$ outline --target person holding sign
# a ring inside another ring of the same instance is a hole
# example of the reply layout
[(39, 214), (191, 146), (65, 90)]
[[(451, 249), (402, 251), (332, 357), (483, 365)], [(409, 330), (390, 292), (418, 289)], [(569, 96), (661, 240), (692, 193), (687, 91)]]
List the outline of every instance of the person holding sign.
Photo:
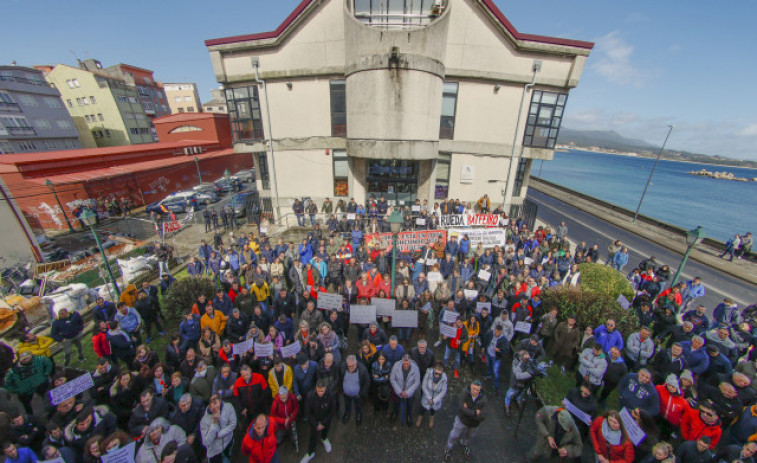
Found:
[(633, 444), (629, 439), (623, 426), (619, 413), (614, 410), (608, 410), (604, 414), (593, 421), (590, 431), (591, 439), (598, 463), (633, 463), (635, 454)]
[(583, 444), (581, 436), (573, 416), (564, 407), (550, 406), (544, 406), (536, 413), (536, 440), (533, 447), (528, 451), (527, 462), (545, 461), (552, 462), (568, 461), (580, 457), (583, 450)]
[(453, 326), (456, 332), (455, 337), (444, 336), (444, 338), (447, 342), (444, 358), (445, 368), (449, 368), (449, 360), (454, 356), (454, 378), (459, 378), (459, 369), (462, 346), (468, 339), (468, 332), (463, 323), (463, 316), (459, 315)]

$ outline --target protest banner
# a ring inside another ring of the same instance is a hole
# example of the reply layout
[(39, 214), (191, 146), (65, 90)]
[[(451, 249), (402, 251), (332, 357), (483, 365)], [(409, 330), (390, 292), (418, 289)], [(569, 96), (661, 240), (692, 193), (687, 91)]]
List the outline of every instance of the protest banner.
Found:
[(392, 316), (396, 306), (396, 299), (389, 299), (373, 297), (371, 300), (371, 303), (376, 306), (376, 316)]
[(317, 308), (320, 309), (330, 310), (333, 309), (342, 309), (342, 302), (343, 298), (342, 295), (324, 292), (319, 292), (317, 298)]
[[(433, 244), (440, 238), (446, 242), (447, 234), (447, 230), (431, 230), (425, 231), (402, 232), (397, 235), (397, 250), (402, 253), (413, 252), (425, 249), (428, 244)], [(367, 250), (377, 247), (383, 249), (390, 250), (392, 243), (392, 233), (374, 233), (364, 235), (365, 246)]]
[(645, 439), (646, 435), (645, 433), (638, 425), (627, 409), (624, 406), (619, 413), (624, 426), (629, 438), (636, 447)]
[(427, 261), (425, 262), (428, 267), (433, 267), (436, 263), (437, 265), (438, 260), (434, 258), (430, 258), (425, 260)]
[(452, 338), (456, 337), (457, 333), (457, 329), (453, 326), (448, 325), (444, 323), (440, 323), (439, 325), (440, 329), (440, 334), (445, 337)]
[(86, 391), (94, 386), (91, 374), (88, 372), (49, 391), (50, 402), (52, 406), (56, 406), (62, 402), (81, 393)]
[(416, 221), (416, 225), (421, 226), (425, 226), (426, 224), (426, 219), (424, 218), (417, 218)]
[(130, 443), (122, 447), (103, 454), (100, 457), (101, 463), (134, 463), (135, 459), (134, 460), (135, 454), (136, 442), (130, 442)]
[(478, 273), (478, 278), (483, 281), (489, 281), (489, 280), (491, 277), (491, 273), (488, 271), (481, 269)]
[(471, 300), (475, 299), (478, 295), (478, 291), (476, 290), (465, 289), (463, 291), (466, 299)]
[(528, 257), (524, 257), (524, 264), (528, 266), (529, 266), (534, 262), (532, 258)]
[(454, 323), (460, 315), (459, 313), (453, 311), (445, 310), (443, 314), (442, 321), (442, 322), (450, 324)]
[(411, 211), (414, 212), (420, 212), (421, 210), (421, 206), (419, 205), (415, 205), (411, 206)]
[(348, 213), (347, 216), (347, 220), (353, 221), (356, 220), (356, 213)]
[(432, 306), (431, 302), (428, 302), (422, 306), (419, 310), (423, 312), (428, 313), (432, 310)]
[(268, 357), (274, 355), (274, 347), (273, 343), (267, 342), (269, 343), (258, 344), (260, 343), (254, 343), (254, 352), (255, 356), (260, 357)]
[(376, 321), (376, 305), (352, 305), (350, 308), (350, 323), (355, 324), (368, 324)]
[(241, 355), (247, 352), (253, 348), (254, 339), (250, 339), (242, 342), (236, 343), (232, 345), (232, 351), (233, 355)]
[(563, 404), (566, 410), (567, 410), (572, 414), (578, 419), (583, 422), (588, 426), (591, 426), (592, 419), (590, 415), (586, 413), (579, 409), (566, 398), (563, 400)]
[(622, 294), (620, 294), (617, 300), (617, 301), (621, 306), (622, 308), (626, 310), (630, 307), (630, 303), (626, 297)]
[(444, 228), (461, 227), (471, 227), (475, 226), (490, 227), (495, 227), (499, 226), (500, 220), (500, 216), (492, 214), (482, 214), (468, 213), (466, 214), (443, 215), (440, 218), (440, 226)]
[(164, 235), (171, 232), (179, 231), (182, 227), (181, 223), (177, 220), (173, 220), (173, 221), (164, 222), (162, 223), (163, 229), (163, 233)]
[(418, 312), (415, 310), (395, 310), (392, 316), (392, 328), (414, 328), (418, 327)]
[(515, 331), (518, 332), (522, 332), (520, 333), (530, 334), (532, 325), (533, 324), (521, 321), (516, 322)]
[(475, 249), (478, 245), (480, 243), (484, 249), (490, 249), (496, 246), (504, 246), (506, 241), (506, 231), (498, 228), (471, 228), (467, 229), (461, 228), (452, 228), (447, 230), (447, 239), (451, 239), (452, 236), (457, 236), (459, 242), (465, 234), (467, 235), (470, 241), (471, 249)]
[(491, 302), (477, 302), (476, 311), (478, 313), (479, 313), (485, 308), (489, 310), (490, 313), (491, 311)]
[(287, 358), (291, 358), (296, 356), (300, 352), (301, 348), (300, 343), (296, 341), (288, 345), (281, 347), (281, 356), (286, 359)]

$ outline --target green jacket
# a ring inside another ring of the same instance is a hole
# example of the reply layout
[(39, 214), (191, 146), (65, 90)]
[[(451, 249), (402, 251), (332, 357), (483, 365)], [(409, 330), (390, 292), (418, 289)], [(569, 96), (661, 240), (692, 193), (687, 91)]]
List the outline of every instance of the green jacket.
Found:
[(45, 384), (48, 379), (53, 367), (52, 361), (49, 358), (37, 356), (33, 356), (31, 361), (27, 366), (18, 361), (9, 371), (6, 377), (5, 384), (6, 389), (10, 392), (22, 395), (29, 395), (36, 391), (41, 385)]
[[(536, 419), (536, 432), (537, 436), (535, 444), (531, 451), (529, 456), (535, 459), (536, 456), (547, 457), (552, 457), (552, 450), (549, 446), (547, 439), (549, 437), (555, 437), (556, 428), (559, 424), (551, 417), (563, 407), (549, 406), (544, 406), (537, 412)], [(583, 448), (583, 442), (579, 431), (571, 414), (571, 422), (570, 429), (564, 432), (561, 440), (557, 444), (558, 448), (563, 448), (567, 451), (567, 455), (566, 459), (554, 458), (549, 458), (549, 461), (563, 461), (581, 456)]]

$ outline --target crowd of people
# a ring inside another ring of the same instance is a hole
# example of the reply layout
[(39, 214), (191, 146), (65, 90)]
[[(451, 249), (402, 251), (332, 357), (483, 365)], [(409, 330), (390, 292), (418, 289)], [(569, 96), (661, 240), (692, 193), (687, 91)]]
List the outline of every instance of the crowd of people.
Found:
[[(307, 434), (302, 463), (310, 462), (318, 451), (333, 452), (329, 436), (338, 421), (363, 425), (364, 408), (401, 426), (434, 428), (437, 411), (452, 409), (455, 417), (445, 447), (445, 459), (450, 460), (458, 445), (466, 457), (488, 443), (474, 439), (486, 417), (498, 412), (513, 421), (524, 409), (532, 381), (553, 361), (559, 374), (576, 376), (563, 404), (546, 404), (536, 412), (536, 443), (524, 458), (529, 461), (575, 459), (590, 444), (599, 463), (707, 462), (752, 463), (757, 446), (757, 361), (750, 322), (757, 311), (753, 305), (742, 311), (728, 298), (715, 309), (711, 321), (699, 300), (705, 293), (699, 278), (669, 287), (670, 270), (649, 257), (627, 275), (636, 291), (629, 308), (638, 316), (638, 331), (622, 334), (610, 318), (599, 326), (578, 326), (575, 316), (562, 316), (557, 307), (543, 307), (541, 294), (553, 287), (581, 285), (580, 263), (599, 263), (599, 244), (570, 244), (566, 224), (529, 230), (523, 220), (500, 216), (507, 235), (505, 245), (486, 249), (462, 238), (441, 239), (411, 253), (403, 253), (392, 273), (391, 249), (365, 248), (362, 233), (384, 226), (388, 205), (370, 204), (365, 221), (359, 211), (346, 229), (314, 225), (299, 245), (234, 232), (201, 243), (186, 272), (191, 276), (209, 275), (215, 283), (215, 294), (200, 295), (186, 311), (163, 353), (150, 348), (154, 327), (165, 336), (159, 295), (169, 291), (175, 280), (165, 271), (158, 286), (146, 282), (128, 289), (116, 304), (99, 299), (91, 312), (95, 327), (90, 340), (98, 359), (90, 389), (53, 406), (47, 393), (73, 379), (67, 371), (74, 347), (83, 358), (83, 324), (79, 313), (60, 310), (48, 337), (25, 333), (0, 390), (0, 413), (7, 416), (2, 449), (8, 463), (27, 463), (60, 458), (66, 463), (98, 463), (111, 451), (137, 442), (136, 463), (227, 463), (238, 450), (253, 463), (278, 462), (278, 448), (291, 445), (299, 450), (299, 434)], [(418, 326), (395, 328), (387, 315), (363, 324), (350, 323), (350, 312), (376, 298), (394, 298), (397, 310), (418, 311)], [(458, 209), (452, 200), (432, 209), (409, 210), (409, 215), (435, 217)], [(318, 297), (323, 291), (343, 296), (339, 308), (318, 309)], [(56, 365), (50, 355), (53, 342), (61, 342), (65, 365)], [(623, 243), (613, 242), (605, 263), (615, 266)], [(489, 212), (488, 197), (474, 206), (479, 212)], [(455, 398), (447, 395), (454, 385), (462, 392)], [(351, 213), (351, 203), (333, 211)], [(608, 407), (617, 392), (619, 407)], [(646, 438), (634, 443), (640, 429)]]

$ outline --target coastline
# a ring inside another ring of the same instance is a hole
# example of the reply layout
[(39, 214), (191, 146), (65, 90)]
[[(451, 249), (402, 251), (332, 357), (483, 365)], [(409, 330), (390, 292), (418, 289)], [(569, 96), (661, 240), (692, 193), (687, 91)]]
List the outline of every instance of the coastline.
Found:
[[(657, 156), (649, 156), (636, 153), (624, 152), (612, 152), (595, 149), (591, 149), (588, 147), (570, 147), (559, 145), (559, 152), (568, 152), (571, 150), (610, 155), (629, 157), (636, 158), (653, 159)], [(741, 166), (736, 166), (717, 163), (710, 163), (706, 162), (672, 159), (662, 157), (659, 159), (666, 161), (690, 164), (713, 166), (724, 168), (748, 169), (757, 171), (757, 167)]]

